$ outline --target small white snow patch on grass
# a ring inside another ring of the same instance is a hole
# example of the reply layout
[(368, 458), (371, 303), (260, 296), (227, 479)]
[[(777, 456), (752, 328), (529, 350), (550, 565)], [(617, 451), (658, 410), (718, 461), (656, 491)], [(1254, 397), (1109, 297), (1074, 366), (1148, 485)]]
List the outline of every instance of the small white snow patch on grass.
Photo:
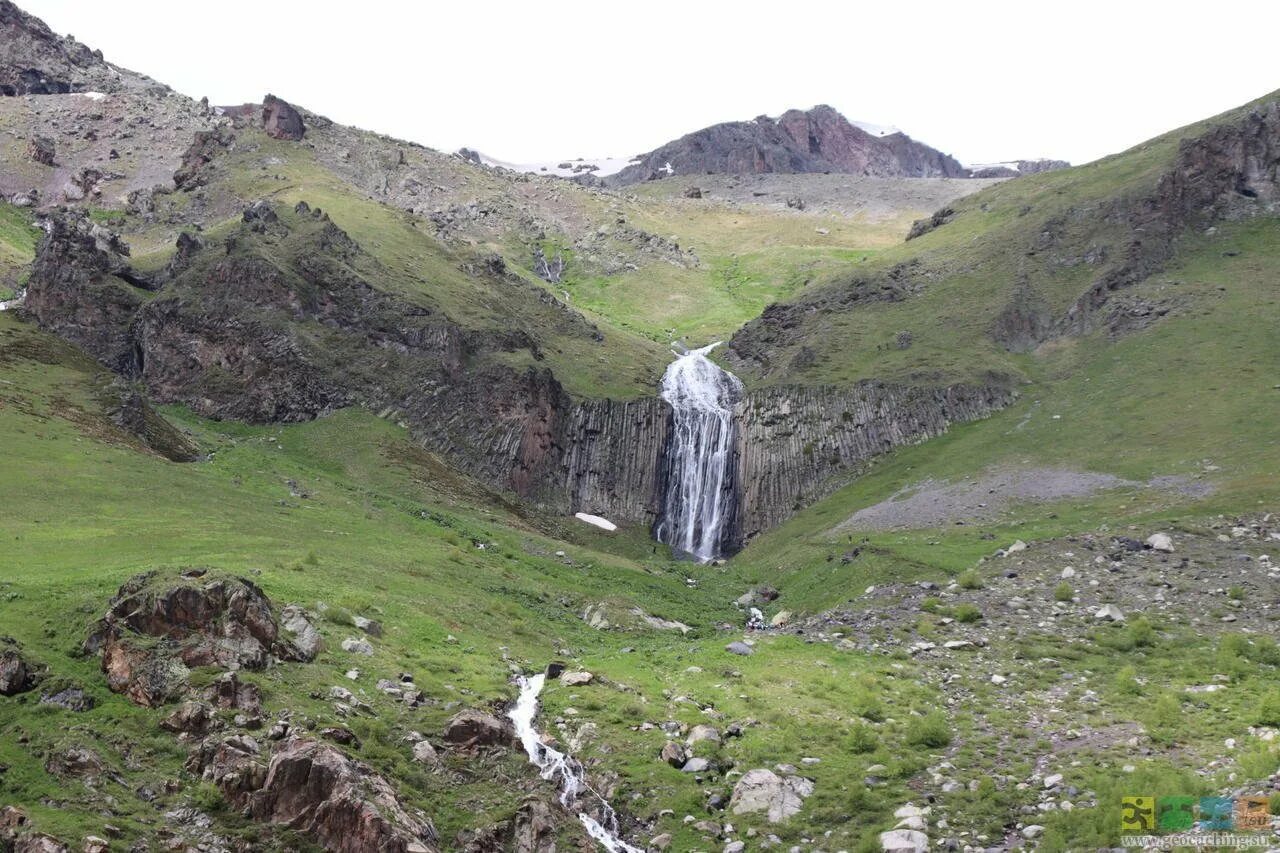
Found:
[(582, 512), (575, 513), (575, 518), (607, 531), (617, 531), (617, 525), (602, 517)]

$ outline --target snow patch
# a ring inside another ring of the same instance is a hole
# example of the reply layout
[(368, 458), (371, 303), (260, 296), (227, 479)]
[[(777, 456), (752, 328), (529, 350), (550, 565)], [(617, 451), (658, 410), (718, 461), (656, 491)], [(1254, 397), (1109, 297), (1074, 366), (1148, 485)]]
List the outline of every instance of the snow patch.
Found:
[(901, 129), (892, 125), (885, 125), (861, 121), (851, 120), (851, 124), (874, 136), (885, 136), (904, 133)]
[(102, 101), (106, 96), (104, 93), (89, 91), (89, 92), (78, 93), (82, 96), (94, 101)]
[(582, 512), (577, 512), (574, 517), (589, 524), (611, 532), (617, 530), (617, 525), (610, 521), (602, 517)]
[(1019, 172), (1020, 170), (1017, 162), (1012, 161), (1010, 162), (1001, 162), (974, 164), (968, 165), (965, 167), (973, 171), (978, 171), (986, 169), (1006, 168), (1015, 172)]
[(588, 174), (598, 177), (610, 176), (639, 161), (639, 158), (581, 158), (551, 162), (515, 163), (501, 160), (489, 156), (481, 152), (477, 152), (483, 165), (523, 173), (539, 174), (560, 177), (572, 177), (582, 174)]

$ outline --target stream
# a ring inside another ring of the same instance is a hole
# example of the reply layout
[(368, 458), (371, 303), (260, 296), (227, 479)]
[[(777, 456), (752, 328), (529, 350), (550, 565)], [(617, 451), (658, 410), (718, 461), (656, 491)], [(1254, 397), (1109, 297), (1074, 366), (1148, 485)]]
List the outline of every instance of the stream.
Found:
[(589, 835), (609, 853), (644, 853), (644, 851), (625, 842), (617, 834), (616, 813), (604, 797), (590, 787), (581, 764), (575, 759), (544, 744), (534, 725), (538, 710), (538, 698), (545, 684), (545, 672), (528, 677), (522, 676), (517, 679), (520, 693), (515, 704), (508, 714), (531, 763), (538, 767), (542, 778), (548, 780), (557, 780), (560, 788), (560, 803), (573, 813), (581, 793), (587, 792), (598, 801), (601, 820), (597, 820), (585, 811), (576, 811), (577, 816)]

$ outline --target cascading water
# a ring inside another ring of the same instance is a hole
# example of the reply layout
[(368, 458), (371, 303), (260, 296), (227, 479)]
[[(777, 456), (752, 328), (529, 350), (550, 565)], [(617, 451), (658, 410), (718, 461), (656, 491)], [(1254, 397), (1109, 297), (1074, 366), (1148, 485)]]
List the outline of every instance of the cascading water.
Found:
[(538, 697), (545, 683), (545, 672), (529, 677), (520, 677), (517, 681), (520, 691), (517, 701), (508, 714), (531, 763), (540, 769), (542, 778), (549, 780), (558, 779), (561, 791), (560, 802), (567, 809), (573, 810), (582, 791), (590, 792), (600, 803), (598, 820), (584, 811), (577, 812), (577, 816), (590, 836), (609, 853), (644, 853), (641, 849), (628, 844), (617, 836), (616, 814), (605, 798), (588, 786), (582, 765), (570, 756), (545, 745), (533, 725), (538, 709)]
[(665, 485), (662, 512), (654, 532), (657, 539), (701, 562), (708, 562), (723, 552), (728, 544), (737, 512), (736, 482), (734, 477), (736, 428), (734, 409), (743, 392), (742, 382), (706, 357), (719, 342), (679, 355), (664, 372), (660, 395), (673, 409), (672, 427), (664, 462)]
[(25, 290), (19, 291), (11, 300), (0, 301), (0, 311), (10, 310), (22, 304), (26, 294)]

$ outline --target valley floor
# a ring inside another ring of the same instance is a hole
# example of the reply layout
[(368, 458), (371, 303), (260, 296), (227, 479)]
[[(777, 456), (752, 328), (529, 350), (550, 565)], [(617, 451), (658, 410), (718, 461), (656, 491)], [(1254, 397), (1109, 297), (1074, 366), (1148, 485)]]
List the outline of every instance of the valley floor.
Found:
[[(241, 674), (262, 690), (264, 730), (285, 720), (298, 730), (354, 738), (347, 750), (394, 783), (401, 799), (433, 820), (445, 849), (480, 849), (477, 832), (511, 819), (528, 795), (556, 807), (553, 783), (538, 783), (519, 748), (458, 749), (442, 736), (460, 709), (503, 710), (516, 696), (512, 677), (560, 660), (591, 681), (548, 684), (538, 725), (585, 762), (592, 781), (622, 812), (622, 833), (635, 844), (681, 851), (733, 849), (868, 850), (922, 842), (958, 849), (1034, 845), (1053, 850), (1118, 845), (1124, 796), (1268, 795), (1276, 787), (1276, 569), (1280, 524), (1264, 511), (1218, 516), (1210, 498), (1107, 479), (1104, 492), (1043, 495), (1045, 503), (1012, 502), (997, 517), (947, 520), (951, 530), (846, 530), (850, 494), (893, 496), (894, 473), (984, 428), (975, 423), (940, 442), (898, 452), (868, 479), (801, 514), (724, 565), (698, 566), (655, 553), (645, 530), (605, 531), (572, 518), (541, 518), (457, 475), (412, 444), (402, 429), (355, 410), (297, 426), (255, 427), (201, 420), (177, 408), (166, 412), (204, 451), (198, 463), (169, 463), (116, 426), (100, 402), (108, 375), (63, 344), (9, 315), (0, 316), (0, 494), (4, 494), (3, 633), (42, 674), (38, 688), (0, 701), (0, 800), (19, 806), (27, 826), (67, 841), (98, 835), (124, 847), (142, 838), (209, 849), (306, 849), (309, 839), (246, 820), (188, 762), (188, 747), (157, 725), (171, 710), (143, 708), (107, 689), (99, 663), (80, 646), (118, 587), (135, 573), (204, 567), (253, 579), (277, 606), (300, 604), (313, 618), (327, 646), (316, 660)], [(586, 844), (579, 825), (561, 812), (552, 830), (568, 844)], [(774, 628), (744, 631), (749, 606), (761, 607)], [(765, 779), (757, 811), (739, 787)], [(1143, 546), (1151, 534), (1169, 534), (1172, 552)], [(93, 707), (65, 706), (66, 690), (81, 690)], [(410, 704), (396, 684), (405, 675), (422, 697)], [(424, 736), (437, 756), (423, 764), (414, 745)], [(193, 684), (207, 684), (218, 672), (195, 671)]]

